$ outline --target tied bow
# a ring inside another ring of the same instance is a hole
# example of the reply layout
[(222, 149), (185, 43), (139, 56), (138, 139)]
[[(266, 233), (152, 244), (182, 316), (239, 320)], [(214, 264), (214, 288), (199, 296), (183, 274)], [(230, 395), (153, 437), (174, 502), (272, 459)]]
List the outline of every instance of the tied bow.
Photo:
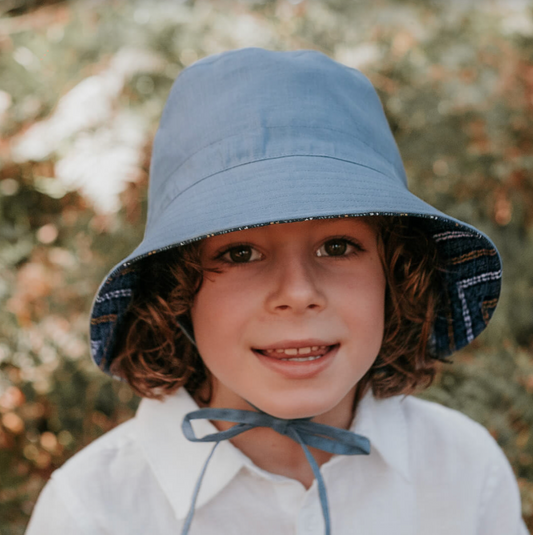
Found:
[[(258, 412), (230, 409), (205, 408), (190, 412), (185, 417), (182, 424), (182, 429), (186, 438), (193, 442), (216, 442), (205, 463), (194, 490), (191, 505), (181, 535), (187, 535), (193, 518), (196, 501), (202, 480), (209, 462), (216, 448), (220, 442), (234, 437), (248, 430), (258, 427), (269, 427), (281, 434), (289, 437), (301, 445), (317, 480), (320, 498), (325, 524), (325, 534), (330, 535), (330, 523), (329, 510), (325, 485), (318, 466), (315, 460), (306, 445), (334, 454), (355, 455), (361, 454), (368, 455), (370, 451), (370, 441), (365, 437), (346, 430), (310, 421), (312, 417), (296, 419), (283, 419), (272, 416), (254, 407)], [(237, 424), (229, 429), (197, 438), (190, 422), (196, 419), (206, 419), (233, 422)]]

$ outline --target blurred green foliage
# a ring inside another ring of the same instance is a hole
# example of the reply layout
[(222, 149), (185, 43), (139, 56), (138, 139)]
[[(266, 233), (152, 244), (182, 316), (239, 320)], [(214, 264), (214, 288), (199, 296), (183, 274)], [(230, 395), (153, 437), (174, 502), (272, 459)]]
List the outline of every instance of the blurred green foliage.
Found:
[[(444, 212), (473, 224), (492, 237), (503, 257), (504, 279), (501, 301), (488, 329), (445, 368), (436, 383), (421, 396), (462, 411), (487, 427), (499, 442), (513, 465), (521, 488), (524, 517), (533, 529), (533, 161), (533, 20), (531, 8), (517, 14), (500, 5), (388, 0), (369, 2), (344, 0), (198, 1), (151, 2), (116, 0), (109, 2), (15, 2), (0, 20), (0, 385), (0, 535), (22, 534), (39, 492), (52, 471), (85, 445), (134, 414), (139, 400), (125, 384), (110, 380), (91, 363), (88, 348), (88, 315), (93, 296), (106, 272), (136, 246), (142, 237), (151, 141), (169, 88), (181, 69), (203, 56), (249, 45), (281, 50), (313, 47), (348, 65), (360, 68), (377, 87), (404, 159), (412, 191)], [(88, 79), (92, 84), (83, 87), (99, 94), (107, 109), (85, 105), (86, 122), (59, 135), (57, 124), (35, 138), (49, 148), (19, 150), (34, 125), (59, 115), (61, 96), (72, 94)], [(95, 146), (104, 151), (109, 134), (136, 167), (116, 192), (117, 209), (105, 209), (89, 183), (103, 172)], [(83, 146), (95, 151), (83, 181), (68, 185), (59, 165)], [(143, 141), (131, 141), (123, 131), (124, 110), (142, 119)], [(141, 57), (140, 51), (150, 52), (154, 59), (131, 67), (131, 58)], [(138, 52), (120, 57), (127, 46)], [(123, 78), (110, 77), (120, 66)], [(138, 159), (131, 158), (132, 147), (137, 147)]]

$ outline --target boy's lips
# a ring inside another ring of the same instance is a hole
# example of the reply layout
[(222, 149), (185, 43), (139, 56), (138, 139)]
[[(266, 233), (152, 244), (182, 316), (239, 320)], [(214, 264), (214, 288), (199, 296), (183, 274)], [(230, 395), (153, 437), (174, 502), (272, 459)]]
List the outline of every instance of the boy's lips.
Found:
[(257, 356), (260, 362), (268, 368), (291, 379), (309, 379), (319, 374), (331, 364), (338, 352), (340, 344), (335, 344), (328, 347), (325, 353), (321, 356), (315, 359), (305, 360), (300, 360), (301, 356), (289, 356), (283, 353), (269, 355), (253, 348), (253, 353)]

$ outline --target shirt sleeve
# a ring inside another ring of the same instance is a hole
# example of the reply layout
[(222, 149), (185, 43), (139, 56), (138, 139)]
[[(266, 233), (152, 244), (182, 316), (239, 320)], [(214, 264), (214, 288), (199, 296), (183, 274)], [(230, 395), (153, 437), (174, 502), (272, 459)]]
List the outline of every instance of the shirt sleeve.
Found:
[(60, 481), (54, 480), (53, 475), (41, 491), (24, 535), (99, 535), (103, 532), (89, 520), (85, 511), (81, 509), (81, 504), (77, 503), (75, 497), (64, 488)]
[(489, 466), (480, 507), (480, 516), (478, 526), (477, 535), (500, 535), (504, 534), (515, 535), (530, 535), (521, 514), (521, 499), (515, 475), (507, 458), (495, 440), (489, 434), (493, 447), (492, 461)]

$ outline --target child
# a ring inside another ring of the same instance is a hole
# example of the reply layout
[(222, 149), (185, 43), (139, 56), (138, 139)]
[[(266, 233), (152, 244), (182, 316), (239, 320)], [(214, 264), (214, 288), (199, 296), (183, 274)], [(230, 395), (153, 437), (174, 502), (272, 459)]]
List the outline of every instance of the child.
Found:
[(92, 356), (103, 371), (129, 383), (143, 398), (135, 417), (97, 440), (55, 471), (39, 498), (26, 534), (257, 534), (523, 535), (528, 532), (521, 517), (519, 492), (511, 467), (498, 445), (483, 427), (456, 411), (408, 395), (431, 383), (438, 362), (469, 343), (487, 326), (500, 292), (501, 261), (493, 242), (481, 232), (438, 211), (409, 192), (403, 165), (375, 90), (362, 74), (310, 49), (283, 53), (248, 47), (208, 57), (183, 70), (173, 86), (154, 142), (146, 233), (137, 249), (110, 272), (98, 291), (91, 315)]

